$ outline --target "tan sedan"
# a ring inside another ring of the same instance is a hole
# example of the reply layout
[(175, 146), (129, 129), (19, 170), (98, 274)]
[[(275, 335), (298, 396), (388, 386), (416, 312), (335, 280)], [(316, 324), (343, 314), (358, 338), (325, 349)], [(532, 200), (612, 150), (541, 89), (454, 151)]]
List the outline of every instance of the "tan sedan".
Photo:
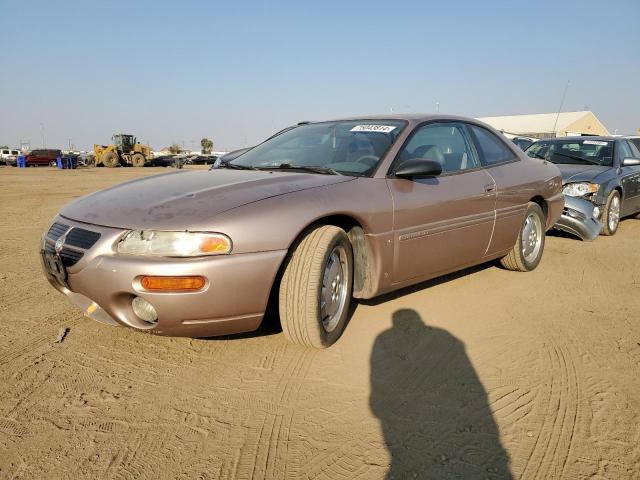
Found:
[(317, 348), (328, 347), (340, 337), (347, 321), (351, 298), (366, 299), (454, 271), (498, 258), (507, 269), (526, 271), (536, 268), (543, 254), (545, 233), (558, 219), (564, 206), (560, 172), (553, 164), (528, 157), (489, 126), (464, 117), (440, 116), (383, 116), (298, 124), (210, 171), (179, 171), (136, 180), (89, 195), (64, 207), (42, 239), (43, 267), (50, 283), (96, 320), (156, 334), (199, 337), (251, 331), (259, 327), (270, 299), (278, 305), (283, 332), (293, 342)]

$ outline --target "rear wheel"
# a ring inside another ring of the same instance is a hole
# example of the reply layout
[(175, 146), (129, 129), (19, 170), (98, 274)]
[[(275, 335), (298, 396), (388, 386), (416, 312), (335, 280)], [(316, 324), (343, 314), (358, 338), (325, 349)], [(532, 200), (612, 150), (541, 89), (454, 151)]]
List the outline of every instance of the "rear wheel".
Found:
[(544, 248), (545, 240), (545, 230), (546, 218), (540, 206), (536, 203), (530, 202), (527, 207), (525, 214), (524, 221), (516, 242), (509, 254), (501, 259), (501, 263), (503, 267), (509, 270), (526, 272), (535, 269), (541, 260)]
[(620, 195), (617, 190), (613, 190), (610, 194), (605, 205), (605, 207), (602, 219), (603, 227), (601, 234), (606, 236), (610, 236), (615, 234), (618, 228), (620, 219), (621, 201)]
[(108, 152), (103, 155), (102, 160), (102, 164), (106, 167), (113, 168), (118, 166), (119, 164), (119, 159), (117, 155), (113, 152)]
[(320, 226), (306, 233), (293, 249), (285, 268), (279, 289), (279, 310), (283, 332), (288, 339), (294, 343), (315, 348), (326, 348), (336, 342), (341, 335), (347, 322), (352, 291), (353, 267), (353, 257), (352, 248), (345, 231), (335, 226)]
[(137, 167), (143, 167), (145, 164), (145, 158), (142, 154), (138, 153), (137, 153), (133, 155), (132, 154), (131, 161), (132, 166)]

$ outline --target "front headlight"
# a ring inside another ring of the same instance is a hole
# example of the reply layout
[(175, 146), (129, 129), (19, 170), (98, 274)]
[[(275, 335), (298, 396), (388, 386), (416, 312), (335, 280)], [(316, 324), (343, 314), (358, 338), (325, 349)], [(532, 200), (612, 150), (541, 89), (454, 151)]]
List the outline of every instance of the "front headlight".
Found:
[(563, 188), (563, 194), (573, 197), (579, 197), (584, 196), (590, 194), (597, 193), (599, 189), (599, 185), (587, 182), (581, 182), (579, 183), (572, 183), (566, 184)]
[(119, 242), (117, 246), (117, 252), (126, 254), (173, 257), (190, 257), (227, 254), (232, 251), (232, 243), (230, 238), (225, 235), (218, 233), (166, 232), (168, 231), (133, 230), (126, 234)]

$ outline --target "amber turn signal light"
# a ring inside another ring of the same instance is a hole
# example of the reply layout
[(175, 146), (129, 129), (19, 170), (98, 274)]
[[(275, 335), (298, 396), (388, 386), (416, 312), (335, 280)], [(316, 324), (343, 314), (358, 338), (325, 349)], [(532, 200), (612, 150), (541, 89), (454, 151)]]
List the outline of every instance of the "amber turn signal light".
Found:
[(202, 289), (205, 285), (206, 282), (205, 277), (199, 276), (143, 276), (140, 281), (141, 286), (146, 290), (153, 291), (196, 291)]

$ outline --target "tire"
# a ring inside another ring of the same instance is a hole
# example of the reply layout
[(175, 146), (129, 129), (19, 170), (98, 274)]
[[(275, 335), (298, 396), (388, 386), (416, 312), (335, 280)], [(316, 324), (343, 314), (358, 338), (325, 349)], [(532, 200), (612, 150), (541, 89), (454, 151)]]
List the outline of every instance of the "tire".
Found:
[(602, 227), (601, 235), (608, 236), (612, 236), (617, 232), (620, 220), (621, 200), (620, 194), (617, 190), (613, 190), (608, 197), (602, 217), (603, 229)]
[[(352, 247), (345, 231), (335, 226), (319, 226), (306, 232), (294, 246), (287, 259), (279, 290), (279, 310), (281, 323), (284, 335), (292, 342), (297, 344), (320, 349), (329, 347), (339, 339), (345, 327), (348, 318), (353, 284), (353, 256)], [(323, 295), (326, 299), (322, 307)], [(337, 280), (335, 286), (333, 280)]]
[[(534, 270), (538, 265), (542, 257), (545, 243), (545, 233), (546, 217), (540, 206), (536, 203), (530, 202), (526, 209), (522, 227), (518, 235), (516, 243), (510, 252), (504, 257), (500, 261), (503, 267), (509, 270), (515, 271), (526, 272)], [(523, 244), (523, 235), (525, 241), (528, 236), (529, 240)]]
[(117, 167), (119, 164), (119, 159), (117, 155), (113, 152), (108, 152), (103, 155), (102, 159), (102, 163), (105, 167), (112, 168)]
[(131, 160), (131, 165), (134, 167), (144, 167), (146, 161), (144, 156), (140, 153), (136, 153), (132, 155)]

